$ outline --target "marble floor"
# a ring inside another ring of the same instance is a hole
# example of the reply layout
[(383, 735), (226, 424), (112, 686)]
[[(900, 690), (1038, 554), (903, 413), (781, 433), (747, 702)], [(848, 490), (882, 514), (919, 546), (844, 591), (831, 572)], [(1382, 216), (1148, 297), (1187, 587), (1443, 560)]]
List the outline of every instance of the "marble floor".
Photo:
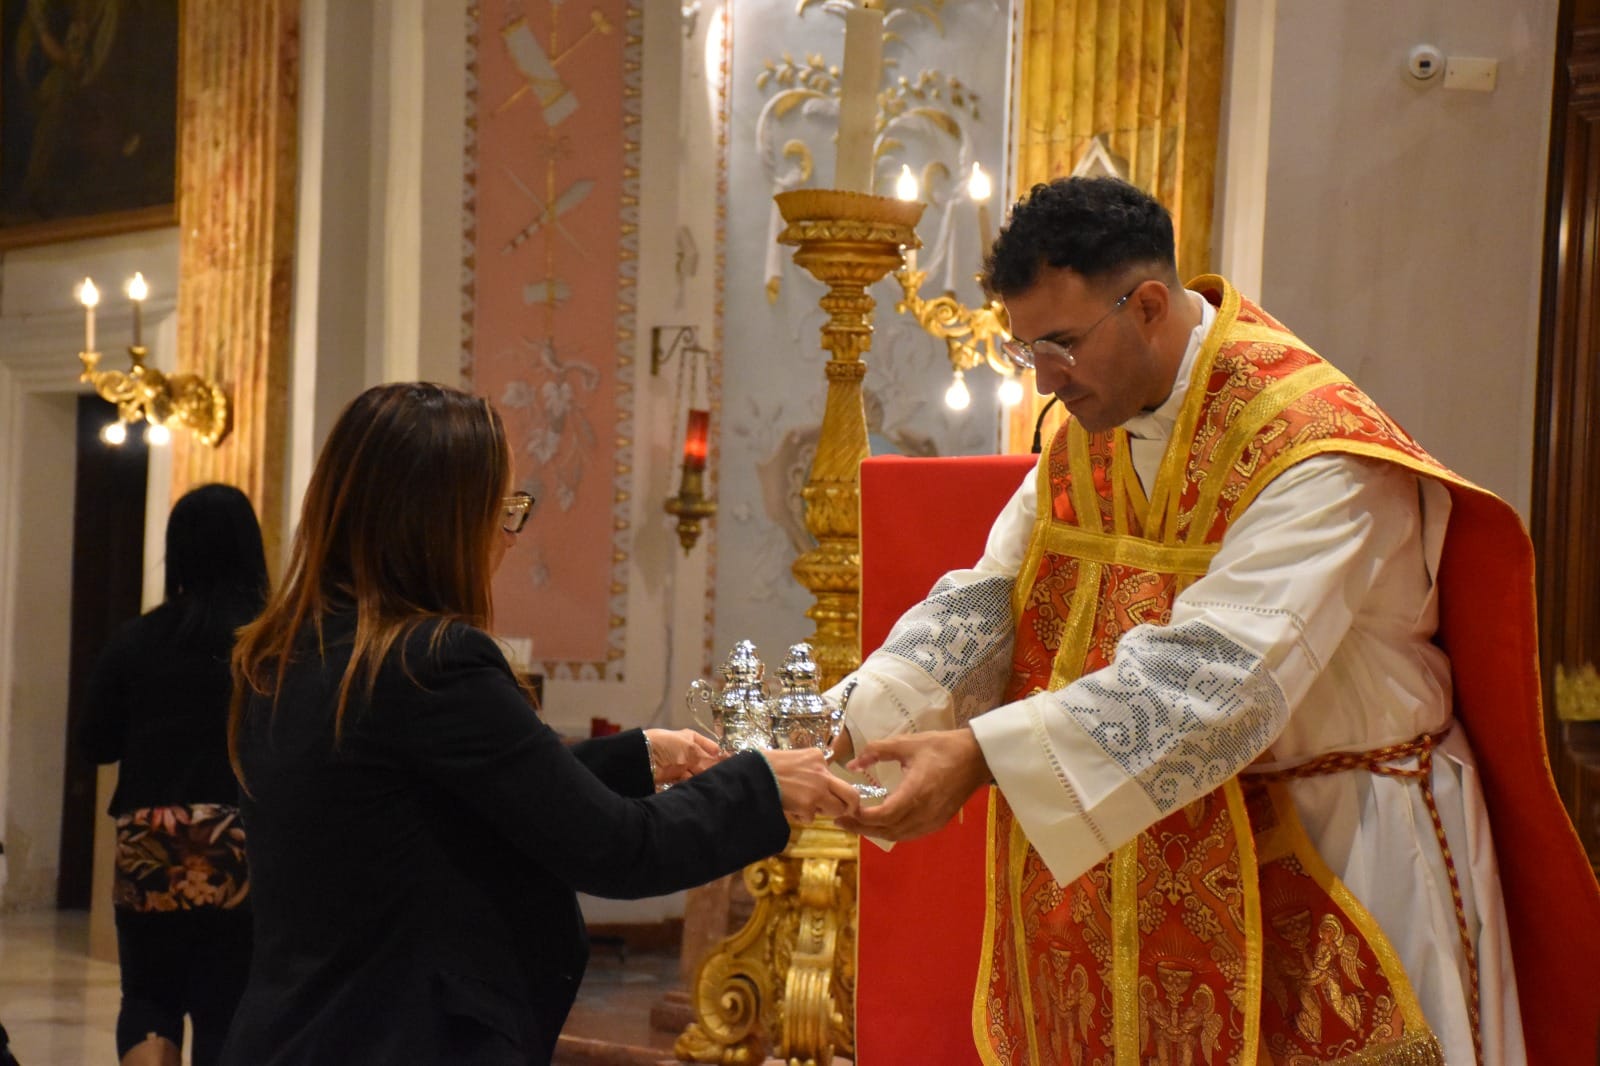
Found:
[[(87, 1066), (115, 1063), (115, 1024), (120, 995), (117, 966), (88, 957), (88, 917), (83, 911), (0, 913), (0, 1019), (10, 1034), (13, 1050), (22, 1066)], [(671, 1059), (672, 1034), (651, 1032), (649, 1011), (667, 992), (680, 987), (677, 953), (621, 952), (597, 945), (555, 1062), (583, 1064), (655, 1062)]]
[(89, 928), (87, 912), (38, 911), (0, 914), (0, 1019), (11, 1037), (12, 1049), (22, 1066), (75, 1066), (115, 1062), (115, 1025), (120, 996), (118, 967), (92, 958), (88, 956)]

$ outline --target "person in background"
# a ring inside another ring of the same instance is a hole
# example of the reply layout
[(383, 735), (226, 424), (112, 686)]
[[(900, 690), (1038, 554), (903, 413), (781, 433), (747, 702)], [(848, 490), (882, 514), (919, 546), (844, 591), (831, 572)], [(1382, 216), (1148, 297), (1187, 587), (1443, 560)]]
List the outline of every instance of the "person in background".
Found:
[(231, 1066), (359, 1066), (364, 1063), (547, 1064), (587, 963), (588, 947), (575, 891), (622, 899), (664, 893), (714, 879), (782, 849), (790, 837), (789, 819), (853, 813), (857, 793), (829, 773), (818, 750), (744, 753), (719, 761), (688, 732), (629, 730), (569, 747), (539, 719), (492, 637), (491, 576), (529, 517), (533, 498), (512, 490), (511, 449), (500, 417), (486, 400), (436, 384), (379, 385), (356, 398), (334, 424), (308, 485), (285, 581), (258, 621), (243, 630), (237, 650), (229, 745), (243, 786), (257, 938), (249, 981), (222, 1058)]
[(261, 532), (249, 499), (234, 486), (210, 483), (185, 494), (172, 509), (166, 528), (165, 602), (119, 629), (101, 654), (90, 677), (79, 745), (97, 763), (119, 763), (118, 782), (108, 810), (116, 820), (116, 856), (113, 889), (122, 989), (116, 1044), (123, 1066), (166, 1066), (180, 1062), (185, 1014), (193, 1027), (192, 1064), (215, 1064), (247, 972), (251, 941), (250, 890), (236, 784), (227, 758), (226, 729), (231, 686), (229, 659), (236, 630), (260, 612), (269, 586)]

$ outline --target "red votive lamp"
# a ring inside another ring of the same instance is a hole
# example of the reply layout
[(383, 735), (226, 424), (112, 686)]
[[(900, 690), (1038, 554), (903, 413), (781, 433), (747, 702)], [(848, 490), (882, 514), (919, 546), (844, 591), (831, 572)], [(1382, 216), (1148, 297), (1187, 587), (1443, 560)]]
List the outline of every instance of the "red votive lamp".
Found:
[(683, 452), (683, 465), (687, 470), (702, 471), (706, 468), (708, 452), (709, 410), (689, 409)]

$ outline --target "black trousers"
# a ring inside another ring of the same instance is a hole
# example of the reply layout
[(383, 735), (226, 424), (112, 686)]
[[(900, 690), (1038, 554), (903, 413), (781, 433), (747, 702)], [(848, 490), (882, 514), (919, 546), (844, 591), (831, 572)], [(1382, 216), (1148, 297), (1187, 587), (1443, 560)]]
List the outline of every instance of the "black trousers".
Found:
[(119, 1058), (153, 1032), (183, 1047), (183, 1017), (188, 1014), (193, 1031), (191, 1066), (211, 1066), (218, 1059), (231, 1020), (244, 989), (248, 973), (252, 938), (251, 913), (247, 906), (230, 910), (208, 908), (164, 913), (141, 913), (116, 909), (115, 918), (120, 956), (122, 1000), (117, 1026), (117, 1049)]

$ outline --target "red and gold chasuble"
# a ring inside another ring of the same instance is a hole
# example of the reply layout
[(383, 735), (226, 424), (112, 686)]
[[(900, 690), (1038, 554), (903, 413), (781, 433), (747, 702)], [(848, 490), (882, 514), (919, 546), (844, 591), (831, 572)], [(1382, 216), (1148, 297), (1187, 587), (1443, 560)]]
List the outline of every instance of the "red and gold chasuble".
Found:
[[(974, 1008), (979, 1053), (990, 1066), (1174, 1064), (1443, 1063), (1399, 960), (1376, 922), (1325, 865), (1301, 827), (1285, 786), (1241, 776), (1163, 819), (1070, 885), (1056, 883), (996, 790), (990, 808), (988, 914)], [(1061, 427), (1040, 467), (1040, 515), (1015, 593), (1016, 639), (1008, 703), (1042, 689), (1056, 689), (1111, 663), (1121, 636), (1139, 623), (1167, 624), (1176, 595), (1203, 574), (1234, 517), (1283, 469), (1317, 453), (1340, 452), (1390, 460), (1445, 481), (1456, 481), (1345, 377), (1220, 278), (1206, 276), (1191, 284), (1219, 309), (1195, 363), (1186, 397), (1148, 500), (1134, 472), (1123, 430), (1090, 435), (1072, 420)]]

